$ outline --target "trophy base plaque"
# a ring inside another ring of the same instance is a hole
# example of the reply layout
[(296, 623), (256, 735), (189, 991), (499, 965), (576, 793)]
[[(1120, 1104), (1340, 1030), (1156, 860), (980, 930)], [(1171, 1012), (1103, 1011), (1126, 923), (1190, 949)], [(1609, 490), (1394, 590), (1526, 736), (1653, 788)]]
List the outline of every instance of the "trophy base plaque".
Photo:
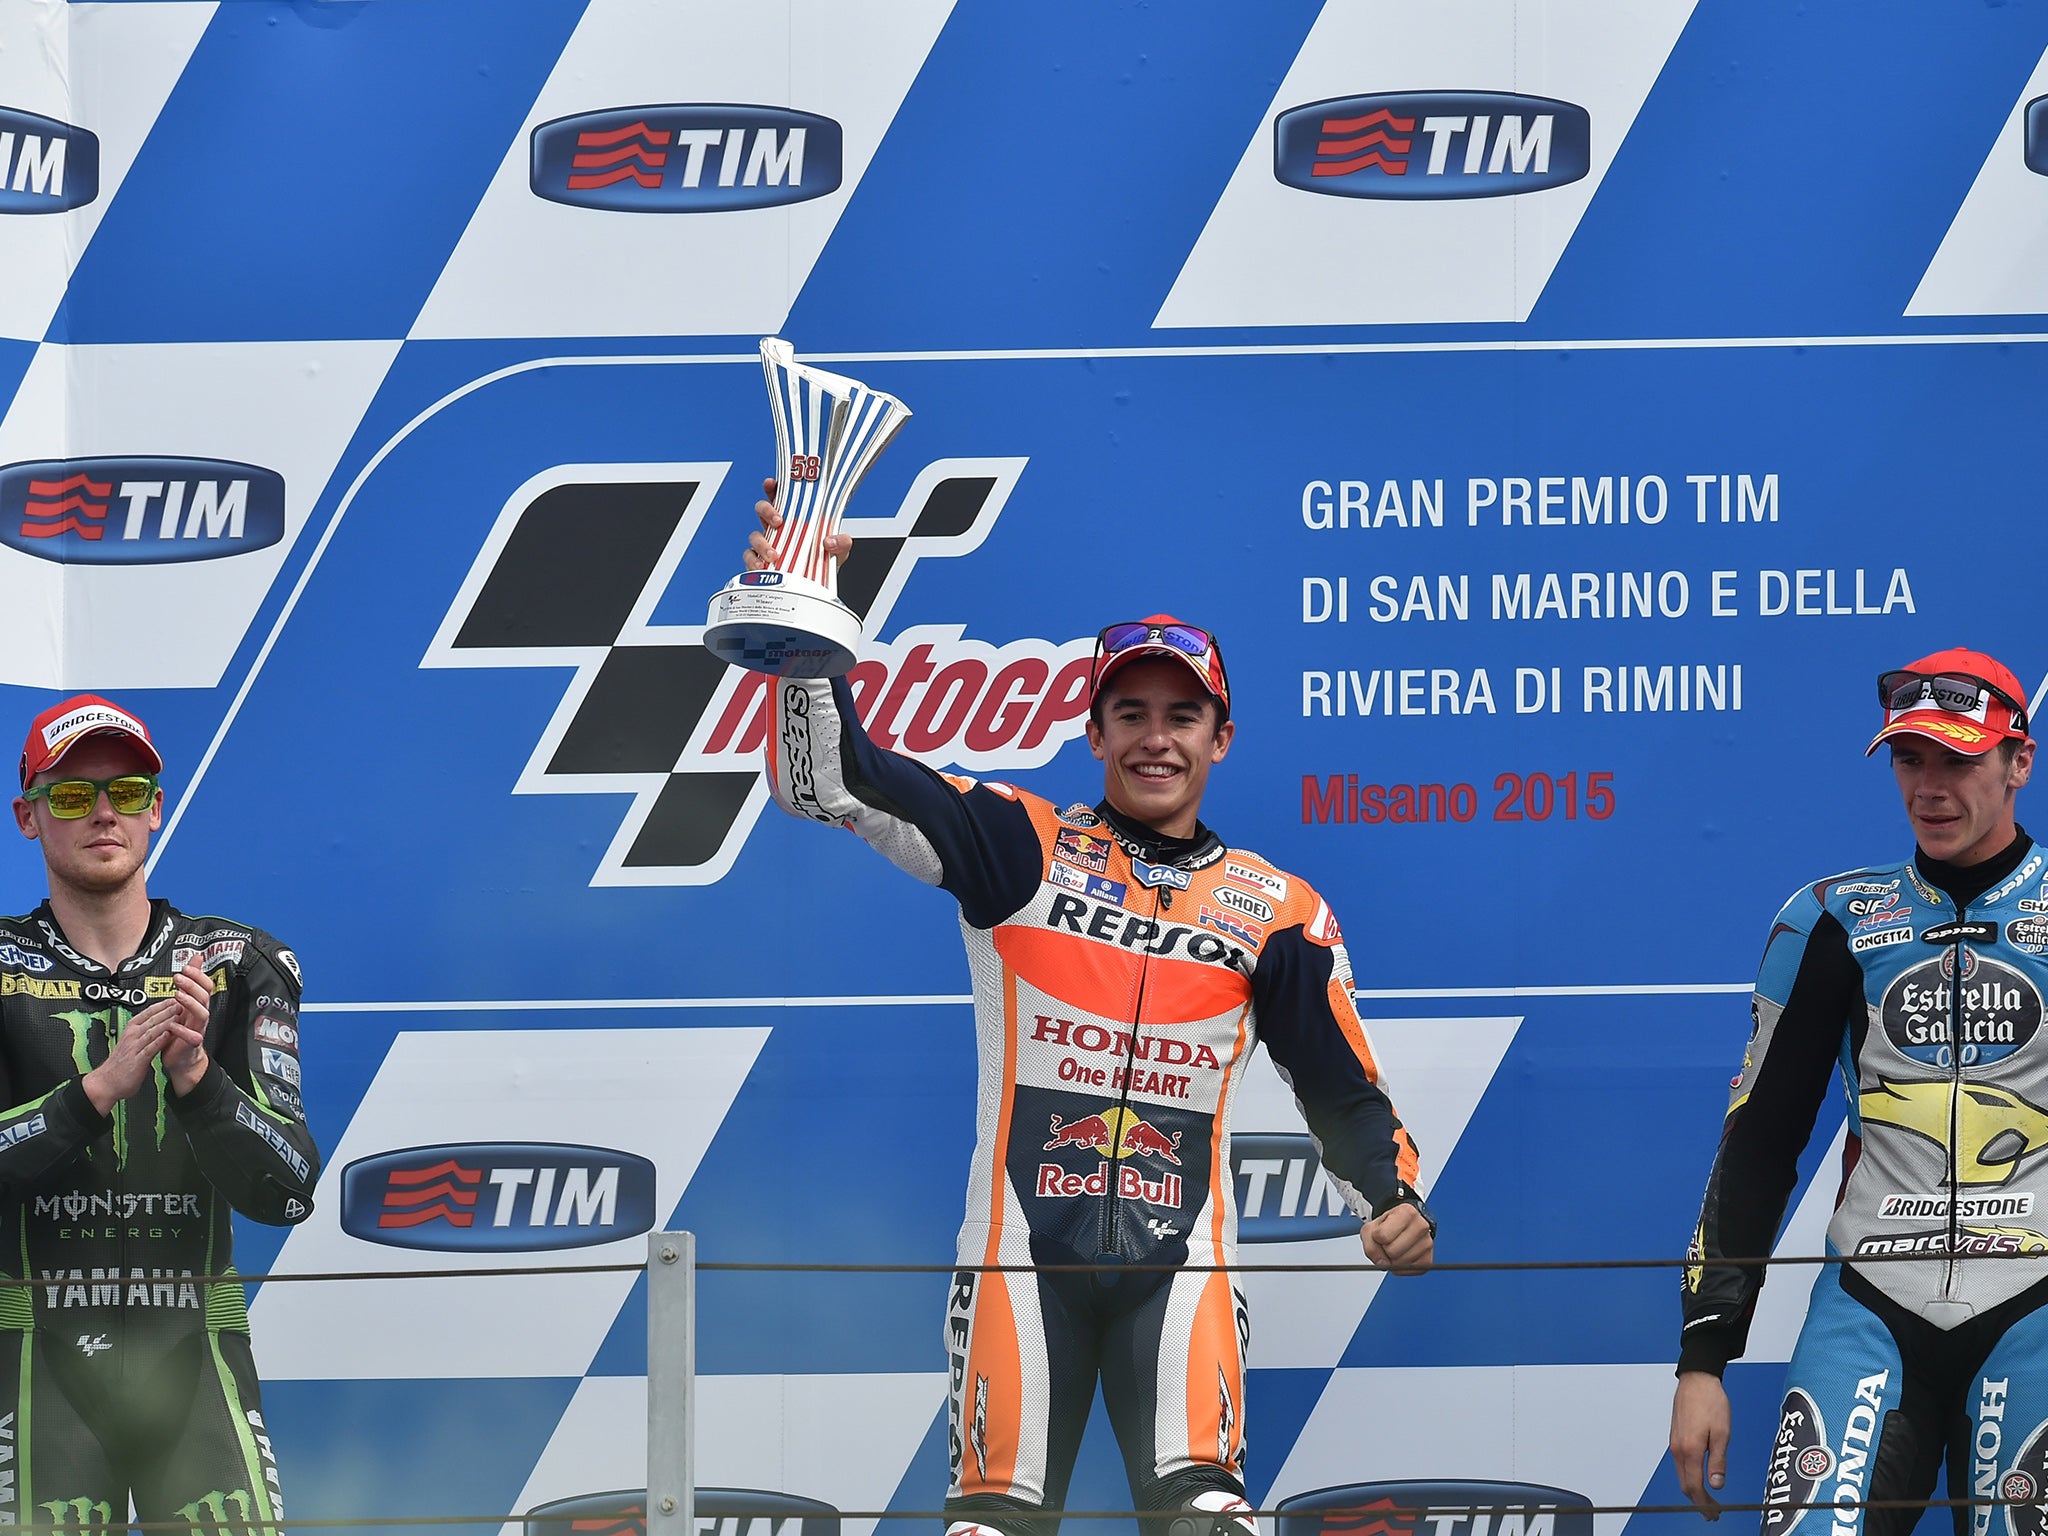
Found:
[(854, 666), (862, 621), (821, 583), (778, 571), (744, 572), (713, 596), (702, 642), (714, 655), (731, 664), (777, 676), (796, 678), (828, 678), (843, 675)]

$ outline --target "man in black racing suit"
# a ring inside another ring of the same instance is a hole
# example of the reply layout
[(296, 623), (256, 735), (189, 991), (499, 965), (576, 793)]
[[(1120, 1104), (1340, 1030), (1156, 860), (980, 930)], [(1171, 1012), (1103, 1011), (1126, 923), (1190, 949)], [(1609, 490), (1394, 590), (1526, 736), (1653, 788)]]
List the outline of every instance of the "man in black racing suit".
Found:
[[(1162, 1536), (1255, 1536), (1242, 1480), (1246, 1311), (1227, 1271), (1236, 1261), (1229, 1108), (1258, 1041), (1294, 1089), (1328, 1172), (1359, 1221), (1366, 1255), (1397, 1273), (1417, 1273), (1432, 1262), (1434, 1225), (1415, 1190), (1418, 1155), (1387, 1094), (1378, 1061), (1350, 994), (1350, 963), (1333, 913), (1308, 883), (1214, 834), (1197, 816), (1208, 774), (1232, 742), (1228, 684), (1214, 636), (1162, 614), (1104, 629), (1090, 683), (1089, 746), (1106, 765), (1103, 801), (1063, 808), (1012, 786), (943, 774), (869, 740), (849, 681), (776, 681), (767, 744), (771, 793), (791, 813), (849, 827), (899, 867), (956, 898), (973, 983), (980, 1066), (978, 1133), (945, 1330), (950, 1379), (950, 1536), (1044, 1536), (1055, 1526), (1099, 1378), (1137, 1509), (1159, 1512)], [(1135, 1265), (1128, 1273), (1002, 1272), (1006, 1266)], [(756, 570), (773, 555), (764, 531), (748, 555)], [(764, 530), (781, 523), (773, 504), (761, 502)]]
[(2015, 798), (2034, 762), (2024, 691), (2009, 670), (1983, 653), (1952, 648), (1880, 678), (1887, 721), (1869, 750), (1886, 743), (1917, 846), (1913, 857), (1834, 875), (1796, 891), (1771, 928), (1753, 997), (1754, 1029), (1733, 1089), (1683, 1285), (1683, 1327), (1670, 1444), (1683, 1490), (1714, 1520), (1731, 1424), (1722, 1370), (1743, 1351), (1763, 1272), (1721, 1260), (1766, 1256), (1797, 1180), (1797, 1162), (1838, 1066), (1849, 1097), (1849, 1129), (1827, 1252), (1792, 1359), (1767, 1474), (1762, 1536), (1905, 1536), (1922, 1512), (1870, 1503), (1927, 1499), (1945, 1465), (1951, 1498), (2012, 1501), (1953, 1509), (1960, 1536), (2040, 1536), (2048, 1527), (2048, 1035), (2048, 856), (2015, 822)]
[(17, 826), (43, 849), (51, 896), (32, 914), (0, 920), (0, 1524), (122, 1525), (132, 1503), (143, 1520), (193, 1520), (211, 1536), (272, 1531), (283, 1514), (276, 1461), (261, 1409), (241, 1282), (200, 1278), (232, 1274), (231, 1208), (266, 1224), (293, 1224), (308, 1216), (320, 1157), (303, 1117), (297, 1049), (298, 963), (265, 932), (220, 918), (188, 916), (144, 892), (143, 860), (161, 817), (160, 756), (139, 719), (105, 700), (81, 694), (37, 716), (23, 753)]

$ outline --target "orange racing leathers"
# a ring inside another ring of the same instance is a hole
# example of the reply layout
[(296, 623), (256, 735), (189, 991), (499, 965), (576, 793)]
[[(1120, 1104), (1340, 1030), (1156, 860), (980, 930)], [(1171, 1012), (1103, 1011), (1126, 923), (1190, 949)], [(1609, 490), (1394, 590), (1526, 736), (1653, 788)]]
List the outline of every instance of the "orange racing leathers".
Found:
[(874, 745), (862, 729), (846, 682), (778, 681), (767, 751), (772, 795), (790, 813), (849, 827), (901, 868), (956, 897), (971, 971), (980, 1063), (977, 1136), (946, 1331), (952, 1386), (950, 1507), (963, 1512), (1058, 1508), (1099, 1372), (1139, 1508), (1174, 1509), (1205, 1490), (1242, 1494), (1244, 1311), (1226, 1273), (1194, 1269), (1113, 1277), (981, 1272), (978, 1266), (1095, 1263), (1210, 1266), (1235, 1263), (1236, 1218), (1229, 1153), (1229, 1107), (1258, 1038), (1292, 1087), (1336, 1186), (1360, 1218), (1418, 1200), (1416, 1147), (1396, 1115), (1350, 990), (1350, 966), (1332, 911), (1306, 883), (1201, 828), (1193, 839), (1169, 839), (1104, 807), (1063, 809), (1010, 786), (939, 773)]

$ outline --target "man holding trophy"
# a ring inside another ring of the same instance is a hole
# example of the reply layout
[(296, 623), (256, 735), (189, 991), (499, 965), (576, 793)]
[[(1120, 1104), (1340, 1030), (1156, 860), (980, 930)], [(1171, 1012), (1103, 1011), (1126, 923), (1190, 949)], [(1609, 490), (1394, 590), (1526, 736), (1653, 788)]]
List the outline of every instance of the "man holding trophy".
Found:
[(851, 542), (836, 530), (848, 496), (908, 412), (889, 396), (797, 363), (784, 342), (762, 344), (777, 424), (779, 476), (768, 484), (742, 574), (714, 599), (705, 643), (729, 659), (777, 675), (767, 753), (773, 798), (793, 814), (850, 828), (900, 868), (957, 899), (972, 978), (980, 1064), (976, 1146), (944, 1331), (950, 1371), (950, 1536), (1045, 1536), (1056, 1524), (1099, 1375), (1137, 1508), (1169, 1517), (1169, 1536), (1257, 1536), (1242, 1482), (1246, 1307), (1231, 1281), (1236, 1223), (1228, 1148), (1229, 1107), (1258, 1038), (1293, 1088), (1331, 1176), (1359, 1217), (1366, 1256), (1399, 1274), (1421, 1273), (1432, 1260), (1434, 1224), (1417, 1192), (1418, 1152), (1396, 1114), (1350, 991), (1351, 967), (1332, 911), (1304, 881), (1221, 839), (1198, 819), (1207, 776), (1231, 746), (1230, 688), (1217, 641), (1205, 630), (1163, 614), (1107, 625), (1097, 638), (1086, 739), (1106, 771), (1101, 801), (1064, 807), (1010, 786), (941, 773), (869, 741), (845, 680), (860, 627), (830, 591)]

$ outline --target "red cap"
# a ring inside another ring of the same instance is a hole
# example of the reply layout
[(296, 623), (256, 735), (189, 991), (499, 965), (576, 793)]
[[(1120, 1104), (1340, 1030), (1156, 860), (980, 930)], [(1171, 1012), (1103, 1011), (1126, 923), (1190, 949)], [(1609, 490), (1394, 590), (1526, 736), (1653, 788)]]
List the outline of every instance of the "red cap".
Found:
[[(1992, 750), (2002, 741), (2027, 739), (2025, 720), (1995, 696), (1988, 695), (1972, 710), (1965, 712), (1943, 708), (1928, 687), (1904, 709), (1888, 710), (1885, 724), (1866, 750), (1866, 757), (1885, 741), (1899, 735), (1921, 735), (1966, 756), (1980, 756)], [(1911, 662), (1904, 670), (1929, 676), (1949, 674), (1975, 678), (1995, 686), (2024, 709), (2029, 698), (2014, 673), (1987, 654), (1964, 648), (1950, 648)]]
[(1167, 657), (1185, 664), (1200, 680), (1205, 691), (1220, 701), (1227, 717), (1230, 705), (1228, 684), (1217, 643), (1210, 632), (1167, 614), (1153, 614), (1132, 623), (1143, 625), (1156, 632), (1172, 626), (1191, 631), (1206, 638), (1209, 645), (1204, 655), (1197, 657), (1157, 636), (1115, 651), (1104, 657), (1094, 677), (1089, 698), (1091, 710), (1112, 676), (1133, 660)]
[(57, 703), (36, 716), (29, 729), (20, 763), (20, 782), (26, 788), (34, 776), (55, 766), (74, 747), (93, 736), (110, 735), (127, 739), (142, 753), (154, 773), (162, 772), (163, 763), (145, 725), (130, 712), (97, 695), (81, 694)]

